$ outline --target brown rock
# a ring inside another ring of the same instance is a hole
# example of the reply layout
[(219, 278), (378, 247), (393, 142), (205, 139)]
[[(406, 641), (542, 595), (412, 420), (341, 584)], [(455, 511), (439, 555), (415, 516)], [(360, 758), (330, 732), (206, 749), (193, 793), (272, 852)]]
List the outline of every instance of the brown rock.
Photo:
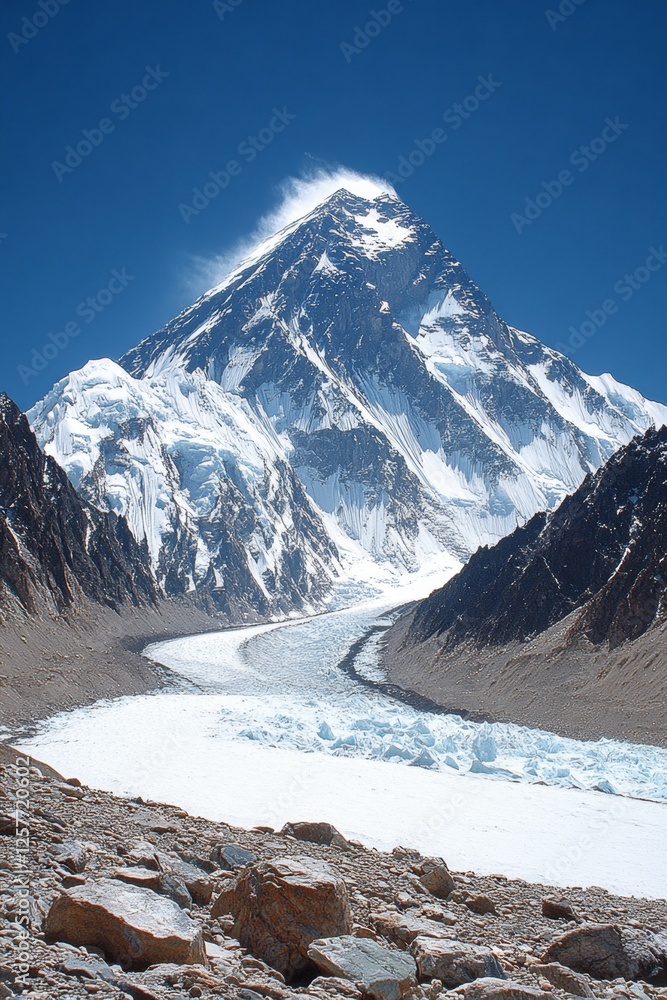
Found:
[(536, 988), (525, 986), (517, 982), (490, 977), (481, 977), (459, 990), (467, 1000), (548, 1000), (549, 994)]
[(542, 901), (542, 914), (545, 918), (571, 920), (577, 919), (577, 915), (570, 901), (566, 899), (557, 899), (553, 897), (545, 897)]
[(318, 977), (310, 983), (309, 990), (320, 991), (339, 997), (347, 997), (353, 1000), (361, 1000), (361, 991), (351, 981), (337, 977)]
[(292, 836), (299, 840), (310, 842), (326, 846), (347, 846), (347, 841), (334, 826), (325, 822), (299, 822), (286, 824), (279, 833)]
[(542, 962), (548, 964), (556, 962), (597, 979), (612, 980), (621, 976), (628, 981), (653, 977), (665, 962), (667, 955), (667, 937), (615, 925), (595, 924), (583, 924), (560, 936), (547, 948), (542, 957)]
[(53, 902), (47, 917), (45, 931), (48, 940), (101, 948), (109, 959), (127, 968), (142, 969), (157, 963), (207, 963), (201, 927), (183, 913), (174, 902), (147, 889), (108, 879), (102, 879), (66, 891)]
[(407, 913), (384, 912), (371, 914), (371, 921), (380, 935), (400, 947), (405, 948), (418, 936), (448, 938), (450, 934), (443, 924)]
[(420, 880), (424, 887), (436, 897), (446, 899), (455, 888), (456, 884), (446, 864), (442, 862), (426, 870), (420, 878)]
[(490, 977), (504, 980), (505, 974), (497, 958), (489, 948), (455, 941), (425, 937), (418, 937), (412, 943), (411, 952), (417, 963), (420, 977), (428, 979), (438, 978), (447, 988), (451, 989), (479, 978)]
[(593, 997), (594, 995), (586, 978), (558, 963), (536, 964), (531, 967), (534, 972), (544, 977), (556, 988), (577, 996), (586, 997)]
[(351, 933), (352, 925), (347, 889), (343, 880), (326, 864), (307, 857), (284, 857), (250, 865), (240, 874), (234, 887), (217, 900), (212, 911), (214, 915), (222, 908), (234, 915), (235, 921), (232, 933), (253, 955), (269, 963), (289, 978), (309, 968), (308, 947), (317, 938), (338, 936)]
[(494, 901), (487, 895), (479, 894), (480, 895), (470, 896), (465, 899), (465, 904), (468, 909), (479, 915), (492, 914), (496, 914), (496, 909)]

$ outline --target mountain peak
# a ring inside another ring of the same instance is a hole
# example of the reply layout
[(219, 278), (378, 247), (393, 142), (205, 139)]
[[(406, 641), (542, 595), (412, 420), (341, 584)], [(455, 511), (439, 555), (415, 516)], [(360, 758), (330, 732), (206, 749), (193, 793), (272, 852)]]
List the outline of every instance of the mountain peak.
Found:
[[(147, 543), (157, 575), (168, 590), (207, 587), (226, 598), (235, 587), (264, 609), (316, 606), (339, 573), (372, 563), (371, 575), (414, 572), (431, 560), (450, 566), (511, 531), (540, 510), (551, 509), (618, 448), (667, 413), (617, 382), (587, 377), (568, 359), (509, 327), (424, 220), (378, 185), (348, 187), (343, 183), (321, 188), (326, 197), (317, 204), (312, 192), (299, 203), (313, 209), (266, 240), (220, 284), (121, 359), (122, 369), (99, 363), (58, 385), (31, 414), (43, 443), (58, 456), (81, 491), (96, 503), (125, 514), (136, 538)], [(287, 217), (295, 219), (298, 191)]]

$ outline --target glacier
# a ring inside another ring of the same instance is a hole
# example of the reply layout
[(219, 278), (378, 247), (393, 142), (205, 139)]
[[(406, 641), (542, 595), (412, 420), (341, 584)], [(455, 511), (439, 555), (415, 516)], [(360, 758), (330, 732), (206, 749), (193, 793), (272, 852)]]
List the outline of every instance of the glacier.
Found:
[[(353, 679), (338, 665), (353, 644), (370, 631), (375, 636), (386, 622), (386, 596), (350, 609), (293, 622), (269, 623), (152, 644), (144, 653), (172, 670), (177, 688), (145, 696), (124, 698), (64, 713), (43, 724), (19, 746), (64, 772), (74, 774), (90, 785), (120, 794), (168, 801), (208, 818), (246, 826), (268, 824), (276, 828), (295, 820), (331, 821), (345, 834), (386, 850), (400, 844), (446, 858), (455, 869), (503, 873), (554, 885), (599, 885), (620, 893), (667, 897), (667, 870), (663, 846), (667, 801), (667, 750), (606, 740), (587, 743), (513, 725), (471, 721), (452, 715), (417, 710)], [(372, 644), (365, 644), (354, 661), (358, 674), (381, 681)]]
[(97, 359), (62, 380), (28, 414), (40, 443), (66, 470), (78, 490), (97, 506), (125, 515), (137, 540), (146, 546), (159, 584), (169, 594), (204, 589), (223, 610), (253, 609), (268, 614), (321, 611), (370, 564), (385, 583), (416, 573), (440, 555), (444, 565), (460, 565), (481, 545), (493, 543), (540, 510), (552, 508), (631, 437), (667, 420), (667, 408), (606, 376), (590, 376), (531, 335), (507, 325), (431, 228), (392, 193), (358, 195), (340, 189), (306, 214), (263, 241), (218, 284), (118, 361)]

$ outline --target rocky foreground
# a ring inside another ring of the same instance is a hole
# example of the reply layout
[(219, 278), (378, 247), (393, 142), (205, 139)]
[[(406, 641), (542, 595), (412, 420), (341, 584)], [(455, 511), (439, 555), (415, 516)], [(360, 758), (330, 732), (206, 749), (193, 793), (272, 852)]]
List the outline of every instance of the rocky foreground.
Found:
[(545, 1000), (572, 996), (645, 1000), (667, 994), (667, 906), (665, 902), (617, 898), (598, 888), (559, 890), (502, 877), (450, 872), (442, 859), (426, 858), (405, 846), (386, 854), (346, 840), (326, 823), (293, 823), (277, 833), (265, 827), (246, 831), (194, 817), (173, 806), (120, 798), (86, 788), (0, 745), (0, 998), (130, 997), (136, 1000), (195, 997), (228, 997), (243, 1000), (286, 1000), (290, 998), (400, 1000), (429, 1000), (448, 995), (466, 1000)]

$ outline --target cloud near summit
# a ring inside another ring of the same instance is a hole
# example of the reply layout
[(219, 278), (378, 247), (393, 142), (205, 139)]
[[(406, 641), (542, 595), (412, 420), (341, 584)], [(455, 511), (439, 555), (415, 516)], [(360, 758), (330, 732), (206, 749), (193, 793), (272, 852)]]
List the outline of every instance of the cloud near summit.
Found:
[(398, 197), (394, 188), (385, 178), (364, 174), (342, 167), (333, 169), (319, 168), (306, 172), (298, 177), (287, 177), (278, 187), (278, 199), (275, 207), (259, 219), (250, 235), (231, 248), (212, 258), (197, 257), (193, 259), (189, 285), (191, 292), (198, 295), (222, 282), (226, 276), (250, 256), (261, 250), (261, 245), (308, 214), (339, 189), (343, 188), (360, 197), (372, 199), (384, 194)]

